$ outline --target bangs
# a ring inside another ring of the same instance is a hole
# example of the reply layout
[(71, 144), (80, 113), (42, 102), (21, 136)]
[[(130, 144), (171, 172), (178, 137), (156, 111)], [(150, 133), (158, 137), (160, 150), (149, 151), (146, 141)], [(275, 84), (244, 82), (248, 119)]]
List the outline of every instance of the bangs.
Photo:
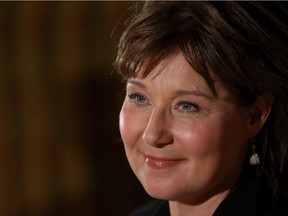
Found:
[[(146, 45), (144, 38), (139, 38), (135, 37), (127, 40), (127, 33), (124, 33), (125, 40), (120, 40), (118, 54), (115, 64), (117, 70), (119, 74), (123, 77), (124, 81), (128, 80), (130, 78), (144, 78), (152, 72), (155, 67), (161, 63), (164, 63), (165, 68), (165, 61), (169, 59), (169, 60), (173, 60), (173, 58), (177, 53), (181, 52), (187, 61), (194, 70), (201, 76), (202, 76), (215, 96), (217, 95), (213, 80), (208, 65), (207, 67), (208, 61), (203, 55), (203, 47), (201, 49), (198, 44), (203, 44), (203, 42), (199, 42), (196, 38), (196, 41), (189, 38), (179, 37), (175, 39), (175, 36), (168, 36), (172, 39), (162, 38), (160, 37), (156, 40), (151, 40)], [(204, 52), (204, 53), (208, 53), (208, 51)], [(203, 40), (203, 37), (200, 39)]]
[[(143, 8), (141, 13), (132, 18), (125, 29), (119, 41), (117, 57), (115, 63), (115, 67), (118, 72), (125, 80), (136, 77), (145, 78), (156, 66), (179, 52), (183, 54), (187, 61), (193, 69), (203, 77), (214, 94), (217, 95), (211, 75), (213, 70), (211, 66), (213, 61), (218, 58), (214, 56), (213, 46), (214, 40), (213, 36), (209, 33), (209, 29), (203, 25), (201, 14), (195, 17), (191, 17), (191, 14), (183, 13), (180, 11), (186, 8), (181, 6), (171, 7), (168, 4), (160, 4), (152, 4), (148, 10), (149, 4)], [(202, 4), (195, 4), (194, 10), (201, 11), (203, 6)], [(162, 11), (159, 12), (159, 7)], [(172, 1), (170, 4), (174, 4)]]

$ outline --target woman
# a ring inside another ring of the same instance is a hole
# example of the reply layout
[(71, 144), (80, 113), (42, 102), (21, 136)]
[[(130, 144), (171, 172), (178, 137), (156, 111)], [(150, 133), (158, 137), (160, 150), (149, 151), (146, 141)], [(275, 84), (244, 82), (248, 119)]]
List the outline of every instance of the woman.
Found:
[(288, 13), (285, 3), (275, 2), (199, 2), (149, 2), (137, 4), (135, 12), (120, 40), (116, 65), (117, 69), (127, 83), (126, 96), (120, 114), (120, 130), (128, 160), (135, 174), (145, 189), (156, 201), (136, 211), (133, 215), (212, 216), (224, 215), (228, 216), (241, 215), (288, 215), (288, 210), (285, 190), (288, 144), (288, 45)]

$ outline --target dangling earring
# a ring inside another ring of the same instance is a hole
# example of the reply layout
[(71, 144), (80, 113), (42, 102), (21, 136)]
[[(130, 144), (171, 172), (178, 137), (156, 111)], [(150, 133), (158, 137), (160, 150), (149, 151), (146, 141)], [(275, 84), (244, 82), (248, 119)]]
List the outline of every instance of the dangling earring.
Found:
[(260, 158), (258, 154), (256, 152), (255, 147), (256, 149), (255, 143), (255, 139), (252, 139), (252, 155), (250, 157), (250, 161), (249, 159), (250, 165), (255, 166), (259, 165), (260, 163)]

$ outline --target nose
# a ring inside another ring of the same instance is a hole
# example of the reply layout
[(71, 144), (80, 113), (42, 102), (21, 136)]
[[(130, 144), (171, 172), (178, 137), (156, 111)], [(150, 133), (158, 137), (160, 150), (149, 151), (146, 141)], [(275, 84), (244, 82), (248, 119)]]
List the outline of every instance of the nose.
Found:
[(143, 134), (143, 139), (145, 144), (159, 148), (161, 148), (165, 146), (173, 143), (173, 137), (171, 132), (167, 115), (165, 111), (160, 109), (155, 108), (151, 113), (148, 123)]

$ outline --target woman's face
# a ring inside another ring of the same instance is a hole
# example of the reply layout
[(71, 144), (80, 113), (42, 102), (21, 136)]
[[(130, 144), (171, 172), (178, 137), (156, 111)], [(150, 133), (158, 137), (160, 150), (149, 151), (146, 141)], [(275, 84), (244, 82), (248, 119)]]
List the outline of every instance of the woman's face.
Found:
[(228, 190), (235, 184), (241, 174), (247, 150), (247, 142), (249, 135), (249, 117), (248, 112), (241, 111), (236, 107), (232, 94), (215, 79), (215, 84), (218, 95), (215, 97), (202, 77), (193, 70), (180, 53), (168, 59), (165, 64), (161, 63), (145, 79), (133, 78), (127, 81), (127, 94), (120, 115), (120, 130), (128, 160), (133, 170), (148, 193), (152, 196), (160, 199), (190, 201), (199, 201)]

